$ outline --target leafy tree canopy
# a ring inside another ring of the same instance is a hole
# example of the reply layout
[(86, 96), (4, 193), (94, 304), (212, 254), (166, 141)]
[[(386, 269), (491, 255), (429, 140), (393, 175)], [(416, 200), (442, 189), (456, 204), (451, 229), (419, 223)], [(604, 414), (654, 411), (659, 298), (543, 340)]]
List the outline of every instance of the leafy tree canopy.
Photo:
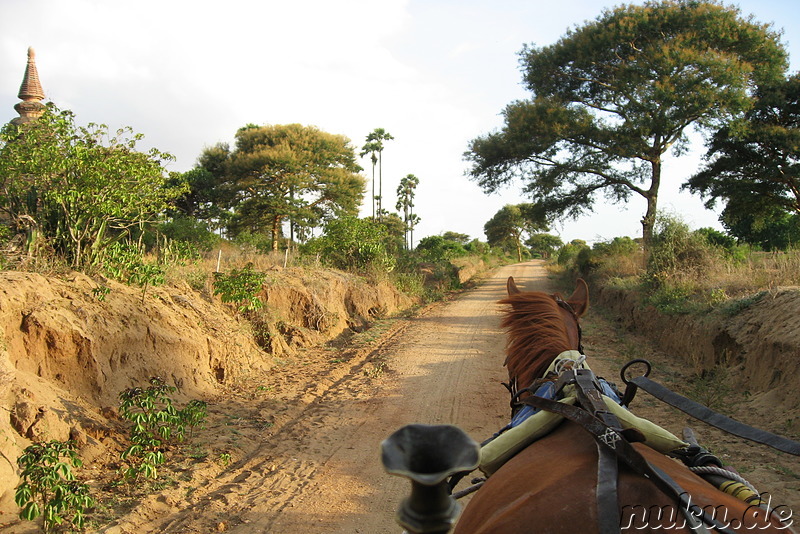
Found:
[(233, 234), (246, 230), (253, 232), (268, 232), (271, 236), (273, 250), (277, 250), (282, 232), (282, 223), (288, 219), (295, 229), (313, 228), (326, 219), (356, 214), (364, 194), (365, 180), (359, 173), (362, 169), (356, 162), (354, 149), (346, 137), (324, 132), (314, 127), (291, 124), (262, 126), (248, 125), (237, 131), (235, 147), (231, 150), (222, 144), (205, 150), (199, 163), (212, 173), (224, 176), (221, 180), (229, 191), (229, 202), (235, 213), (229, 227)]
[(787, 56), (777, 34), (766, 26), (741, 17), (738, 9), (713, 2), (686, 0), (666, 0), (605, 10), (596, 20), (571, 30), (555, 44), (543, 47), (527, 46), (520, 52), (525, 84), (534, 95), (531, 100), (513, 102), (504, 109), (505, 126), (499, 131), (473, 140), (465, 157), (473, 163), (469, 174), (489, 193), (516, 179), (522, 179), (525, 191), (538, 201), (550, 217), (575, 217), (592, 208), (599, 192), (613, 201), (627, 201), (634, 192), (647, 200), (647, 210), (643, 222), (643, 236), (648, 243), (655, 220), (663, 154), (672, 148), (679, 155), (687, 146), (686, 128), (717, 126), (751, 107), (753, 84), (781, 78), (787, 67)]
[(90, 124), (85, 127), (76, 126), (73, 112), (48, 104), (45, 113), (35, 121), (21, 125), (7, 124), (0, 133), (0, 211), (14, 230), (26, 233), (29, 254), (46, 245), (51, 247), (74, 268), (87, 268), (100, 264), (109, 245), (127, 238), (132, 228), (140, 230), (147, 224), (163, 220), (172, 200), (187, 190), (181, 181), (168, 176), (162, 165), (173, 157), (154, 149), (146, 153), (137, 151), (136, 144), (143, 137), (126, 127), (111, 135), (105, 125)]
[(534, 233), (525, 241), (525, 245), (531, 249), (531, 251), (538, 254), (545, 259), (549, 258), (553, 253), (564, 245), (560, 237), (545, 233)]
[(687, 186), (692, 192), (698, 192), (707, 198), (706, 206), (711, 207), (719, 200), (729, 203), (730, 207), (751, 215), (761, 213), (766, 217), (771, 217), (775, 209), (800, 214), (800, 73), (778, 83), (758, 88), (756, 105), (741, 119), (719, 130), (710, 141), (706, 157), (709, 163), (688, 181)]
[(500, 209), (483, 227), (489, 244), (493, 246), (501, 246), (512, 245), (515, 249), (518, 257), (518, 261), (522, 261), (522, 242), (525, 234), (531, 234), (539, 230), (547, 230), (547, 226), (537, 205), (531, 204), (521, 204), (517, 205), (507, 205)]

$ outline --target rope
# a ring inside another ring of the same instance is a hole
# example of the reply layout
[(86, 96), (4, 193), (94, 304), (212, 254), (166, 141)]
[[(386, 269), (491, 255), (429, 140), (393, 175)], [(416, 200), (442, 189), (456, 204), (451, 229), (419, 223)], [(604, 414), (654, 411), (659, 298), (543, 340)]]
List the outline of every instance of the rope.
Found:
[[(575, 369), (582, 366), (586, 359), (586, 355), (582, 354), (580, 356), (574, 359), (570, 358), (562, 358), (557, 361), (554, 366), (553, 369), (556, 374), (560, 376), (565, 370), (570, 369)], [(575, 350), (570, 352), (576, 352)]]
[(759, 494), (755, 487), (742, 477), (736, 473), (717, 466), (697, 466), (688, 468), (695, 473), (714, 474), (719, 475), (732, 480), (742, 483), (749, 489), (755, 493)]

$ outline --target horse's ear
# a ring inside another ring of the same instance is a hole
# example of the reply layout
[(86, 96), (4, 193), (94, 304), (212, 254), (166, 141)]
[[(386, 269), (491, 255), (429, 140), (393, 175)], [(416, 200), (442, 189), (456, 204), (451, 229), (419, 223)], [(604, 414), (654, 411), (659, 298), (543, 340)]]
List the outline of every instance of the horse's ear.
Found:
[(509, 296), (521, 293), (521, 290), (517, 287), (513, 278), (514, 277), (509, 277), (507, 281), (507, 291)]
[(582, 279), (578, 277), (576, 288), (571, 296), (567, 300), (567, 301), (577, 316), (580, 317), (585, 314), (589, 306), (589, 292), (587, 283)]

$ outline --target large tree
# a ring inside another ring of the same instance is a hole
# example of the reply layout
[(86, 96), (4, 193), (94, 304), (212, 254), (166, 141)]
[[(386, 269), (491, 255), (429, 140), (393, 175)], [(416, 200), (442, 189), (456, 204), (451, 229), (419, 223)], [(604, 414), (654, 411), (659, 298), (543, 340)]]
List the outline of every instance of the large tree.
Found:
[(635, 193), (648, 203), (642, 223), (644, 241), (650, 243), (662, 177), (662, 156), (671, 149), (679, 154), (687, 148), (687, 129), (717, 127), (751, 107), (753, 85), (784, 76), (788, 58), (776, 32), (741, 15), (738, 9), (713, 2), (667, 0), (607, 9), (594, 21), (571, 30), (555, 44), (543, 47), (527, 46), (520, 52), (525, 84), (534, 96), (529, 100), (512, 102), (504, 111), (505, 124), (501, 131), (473, 139), (465, 156), (473, 163), (469, 174), (489, 193), (519, 177), (525, 182), (525, 191), (553, 217), (575, 217), (592, 208), (599, 192), (613, 201), (626, 201)]
[(295, 124), (288, 125), (246, 126), (237, 131), (234, 148), (221, 158), (218, 152), (225, 149), (224, 144), (206, 150), (199, 160), (216, 166), (216, 172), (226, 174), (222, 181), (230, 191), (234, 213), (230, 227), (234, 234), (243, 231), (258, 233), (270, 233), (272, 250), (278, 250), (283, 223), (288, 220), (292, 228), (307, 229), (318, 225), (325, 219), (356, 214), (364, 193), (365, 180), (359, 173), (362, 169), (357, 163), (354, 149), (346, 137), (324, 132), (314, 127)]
[(492, 246), (513, 246), (520, 262), (522, 261), (522, 245), (525, 235), (531, 235), (540, 230), (547, 230), (546, 224), (533, 204), (520, 204), (518, 205), (507, 205), (500, 209), (484, 226), (484, 230), (488, 243)]
[(689, 179), (687, 186), (692, 192), (698, 192), (707, 198), (707, 206), (712, 208), (719, 199), (727, 204), (728, 218), (734, 219), (737, 212), (756, 221), (760, 218), (773, 219), (777, 211), (800, 213), (800, 73), (777, 84), (758, 88), (756, 105), (740, 120), (720, 129), (710, 140), (706, 156), (708, 163), (701, 171)]

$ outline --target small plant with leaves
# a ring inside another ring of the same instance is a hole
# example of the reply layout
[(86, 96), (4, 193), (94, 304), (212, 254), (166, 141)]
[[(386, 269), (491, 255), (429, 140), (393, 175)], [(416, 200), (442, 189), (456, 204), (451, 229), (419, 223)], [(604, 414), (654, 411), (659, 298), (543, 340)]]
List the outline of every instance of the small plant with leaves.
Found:
[(20, 518), (27, 520), (34, 520), (40, 516), (43, 516), (43, 531), (52, 533), (58, 526), (67, 521), (74, 527), (80, 529), (84, 526), (84, 512), (94, 506), (94, 499), (89, 495), (88, 486), (76, 480), (71, 468), (81, 466), (83, 462), (78, 458), (73, 442), (63, 442), (55, 440), (46, 443), (36, 443), (26, 448), (17, 461), (21, 471), (21, 483), (16, 487), (15, 500), (20, 509)]
[(193, 429), (204, 422), (207, 412), (207, 406), (204, 401), (192, 400), (182, 409), (177, 409), (171, 397), (177, 388), (167, 385), (160, 377), (152, 377), (148, 388), (135, 387), (126, 389), (119, 394), (121, 416), (133, 423), (130, 436), (131, 445), (122, 453), (121, 458), (128, 463), (128, 467), (122, 470), (127, 479), (136, 479), (140, 476), (155, 479), (158, 475), (158, 467), (165, 462), (164, 450), (169, 444), (184, 441), (187, 427)]
[(179, 413), (180, 418), (182, 419), (185, 425), (189, 427), (191, 435), (193, 433), (194, 428), (201, 425), (205, 420), (207, 413), (207, 404), (205, 401), (197, 400), (191, 400)]
[(238, 304), (238, 313), (259, 310), (264, 305), (256, 294), (261, 290), (264, 280), (264, 274), (253, 269), (251, 263), (242, 269), (232, 269), (229, 273), (215, 272), (213, 286), (215, 295), (221, 295), (222, 302)]
[(141, 475), (147, 478), (157, 478), (157, 467), (165, 462), (163, 447), (166, 441), (183, 439), (185, 432), (185, 424), (174, 404), (170, 396), (177, 388), (167, 385), (161, 378), (153, 377), (150, 381), (150, 386), (146, 388), (135, 387), (127, 389), (120, 393), (120, 415), (133, 423), (130, 436), (131, 445), (120, 456), (130, 465), (122, 471), (126, 477), (135, 479)]
[(100, 285), (92, 289), (92, 293), (98, 301), (104, 302), (107, 296), (111, 291), (110, 287), (104, 285)]

